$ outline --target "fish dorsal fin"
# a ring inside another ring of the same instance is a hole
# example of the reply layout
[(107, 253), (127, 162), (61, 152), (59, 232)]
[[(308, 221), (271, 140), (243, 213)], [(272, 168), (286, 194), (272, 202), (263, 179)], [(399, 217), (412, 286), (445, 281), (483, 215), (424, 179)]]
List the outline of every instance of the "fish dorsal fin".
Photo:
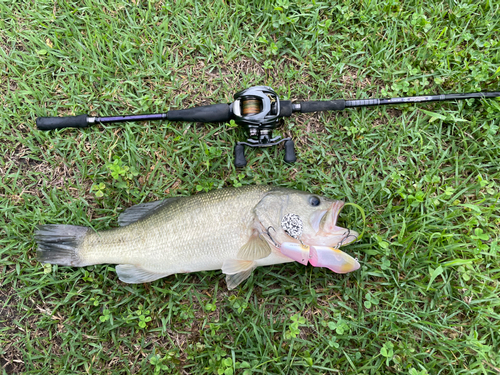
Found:
[(222, 271), (226, 276), (226, 280), (227, 286), (229, 290), (233, 289), (250, 276), (256, 266), (255, 262), (251, 260), (230, 259), (223, 262)]
[(255, 260), (264, 258), (268, 256), (271, 252), (271, 248), (269, 244), (262, 235), (255, 229), (247, 243), (240, 248), (237, 255), (237, 258), (243, 260)]
[(138, 204), (126, 209), (123, 213), (119, 214), (118, 221), (119, 226), (125, 226), (147, 217), (151, 215), (158, 210), (178, 200), (180, 197), (173, 197), (160, 201)]
[(288, 204), (288, 195), (281, 192), (270, 192), (258, 203), (254, 209), (255, 215), (266, 231), (270, 226), (277, 230), (281, 223), (281, 219), (284, 215), (284, 211)]
[(120, 280), (126, 283), (135, 284), (151, 282), (153, 281), (169, 275), (170, 274), (156, 273), (145, 270), (139, 267), (128, 264), (123, 265), (116, 265), (116, 271), (118, 276)]

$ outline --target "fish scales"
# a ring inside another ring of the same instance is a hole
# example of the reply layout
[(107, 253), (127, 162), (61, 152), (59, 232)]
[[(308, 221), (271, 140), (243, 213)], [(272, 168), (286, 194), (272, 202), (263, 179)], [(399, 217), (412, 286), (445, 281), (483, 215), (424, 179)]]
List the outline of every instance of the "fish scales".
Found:
[[(344, 203), (301, 191), (262, 185), (220, 189), (187, 197), (170, 198), (163, 201), (141, 204), (127, 209), (118, 219), (120, 227), (98, 232), (89, 228), (69, 225), (41, 225), (34, 234), (38, 245), (37, 257), (42, 262), (76, 267), (104, 263), (117, 264), (116, 270), (120, 280), (129, 283), (149, 282), (173, 274), (221, 269), (226, 275), (227, 288), (232, 289), (248, 277), (256, 267), (297, 261), (306, 265), (309, 259), (314, 266), (327, 267), (338, 273), (345, 273), (359, 268), (357, 261), (337, 248), (357, 239), (357, 233), (336, 225), (337, 217)], [(283, 227), (282, 220), (291, 217), (301, 221), (300, 225), (289, 223)], [(286, 228), (300, 228), (301, 234), (290, 234)]]
[(83, 262), (140, 264), (147, 269), (159, 273), (167, 270), (172, 273), (220, 269), (225, 258), (236, 255), (237, 250), (248, 241), (251, 223), (253, 219), (252, 211), (264, 193), (271, 188), (264, 186), (252, 187), (240, 189), (219, 189), (206, 194), (199, 194), (178, 200), (146, 218), (135, 223), (108, 231), (90, 233), (85, 239), (81, 251), (81, 258)]

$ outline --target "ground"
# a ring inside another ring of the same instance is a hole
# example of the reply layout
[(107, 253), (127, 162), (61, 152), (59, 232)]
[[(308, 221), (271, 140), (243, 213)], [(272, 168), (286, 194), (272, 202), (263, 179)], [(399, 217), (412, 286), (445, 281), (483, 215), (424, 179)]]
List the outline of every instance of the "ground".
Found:
[[(498, 275), (500, 171), (498, 166), (500, 102), (494, 99), (355, 109), (334, 113), (293, 115), (275, 133), (295, 139), (298, 162), (287, 166), (280, 148), (247, 150), (248, 166), (240, 170), (233, 166), (233, 145), (245, 137), (244, 130), (230, 125), (157, 122), (99, 125), (88, 128), (45, 132), (36, 130), (35, 117), (84, 114), (102, 115), (150, 113), (232, 101), (233, 93), (254, 85), (271, 85), (284, 101), (354, 99), (500, 90), (499, 5), (495, 2), (394, 1), (294, 2), (283, 0), (254, 2), (130, 1), (86, 1), (0, 5), (0, 130), (0, 364), (3, 373), (39, 373), (319, 374), (342, 373), (476, 374), (500, 373), (500, 304)], [(342, 225), (365, 233), (361, 239), (344, 250), (360, 260), (361, 270), (341, 276), (326, 270), (293, 263), (259, 268), (244, 284), (229, 292), (220, 271), (171, 276), (149, 284), (128, 285), (118, 281), (113, 264), (76, 268), (40, 265), (32, 235), (37, 224), (69, 224), (91, 226), (97, 231), (116, 226), (118, 214), (131, 205), (223, 187), (265, 183), (303, 190), (359, 204), (367, 218), (350, 205), (341, 215)]]

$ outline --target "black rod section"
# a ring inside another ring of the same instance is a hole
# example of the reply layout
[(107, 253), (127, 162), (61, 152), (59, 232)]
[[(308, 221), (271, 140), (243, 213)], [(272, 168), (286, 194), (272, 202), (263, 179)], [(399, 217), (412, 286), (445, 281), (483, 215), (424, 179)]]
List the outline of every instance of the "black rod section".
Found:
[(440, 101), (457, 100), (500, 97), (500, 92), (478, 92), (476, 93), (463, 93), (453, 94), (435, 95), (425, 96), (403, 97), (398, 98), (376, 99), (354, 100), (345, 100), (345, 107), (359, 107), (384, 105), (414, 103)]
[(104, 123), (113, 123), (133, 121), (150, 121), (159, 120), (180, 121), (205, 122), (223, 122), (231, 120), (232, 115), (229, 104), (216, 104), (214, 105), (200, 106), (187, 109), (177, 110), (171, 110), (166, 113), (154, 114), (127, 115), (123, 116), (98, 117), (90, 118), (89, 122)]
[(82, 128), (97, 123), (117, 123), (133, 121), (154, 121), (158, 120), (179, 121), (202, 122), (206, 123), (211, 122), (226, 122), (231, 120), (232, 116), (231, 108), (229, 104), (216, 104), (204, 106), (194, 107), (189, 109), (175, 110), (168, 111), (167, 113), (151, 114), (128, 115), (101, 117), (93, 117), (86, 115), (58, 117), (40, 117), (36, 119), (36, 125), (39, 130), (50, 130), (71, 127), (77, 127)]
[(163, 120), (167, 118), (167, 113), (161, 114), (151, 114), (131, 115), (121, 116), (99, 117), (95, 117), (93, 122), (100, 123), (115, 123), (133, 121), (144, 121)]

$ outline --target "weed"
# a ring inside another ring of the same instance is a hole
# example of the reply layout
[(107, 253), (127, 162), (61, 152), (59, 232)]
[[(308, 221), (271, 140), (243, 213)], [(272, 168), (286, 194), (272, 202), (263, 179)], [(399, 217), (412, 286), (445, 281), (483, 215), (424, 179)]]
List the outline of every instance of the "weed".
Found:
[[(500, 326), (498, 269), (500, 229), (499, 100), (476, 100), (356, 109), (320, 114), (295, 114), (273, 133), (294, 138), (298, 162), (287, 166), (280, 148), (247, 149), (245, 169), (234, 168), (234, 143), (245, 139), (244, 131), (235, 124), (159, 122), (96, 124), (87, 128), (37, 132), (34, 120), (39, 116), (140, 114), (232, 101), (232, 94), (253, 85), (271, 85), (283, 100), (359, 99), (458, 92), (498, 91), (500, 75), (499, 9), (496, 1), (417, 2), (396, 0), (327, 2), (320, 0), (237, 2), (87, 0), (83, 2), (0, 2), (0, 132), (0, 364), (3, 372), (32, 374), (77, 373), (301, 374), (354, 373), (370, 375), (391, 373), (428, 374), (484, 374), (497, 372)], [(339, 220), (350, 228), (366, 231), (362, 239), (344, 250), (359, 259), (361, 268), (353, 274), (337, 275), (328, 270), (291, 263), (257, 268), (250, 279), (233, 291), (227, 291), (219, 271), (172, 275), (152, 283), (128, 285), (119, 281), (113, 266), (100, 265), (78, 268), (39, 264), (35, 259), (34, 226), (41, 224), (67, 224), (89, 226), (97, 230), (113, 227), (120, 212), (131, 205), (225, 187), (265, 184), (299, 189), (358, 204), (366, 212), (366, 226), (357, 212), (346, 205)]]

